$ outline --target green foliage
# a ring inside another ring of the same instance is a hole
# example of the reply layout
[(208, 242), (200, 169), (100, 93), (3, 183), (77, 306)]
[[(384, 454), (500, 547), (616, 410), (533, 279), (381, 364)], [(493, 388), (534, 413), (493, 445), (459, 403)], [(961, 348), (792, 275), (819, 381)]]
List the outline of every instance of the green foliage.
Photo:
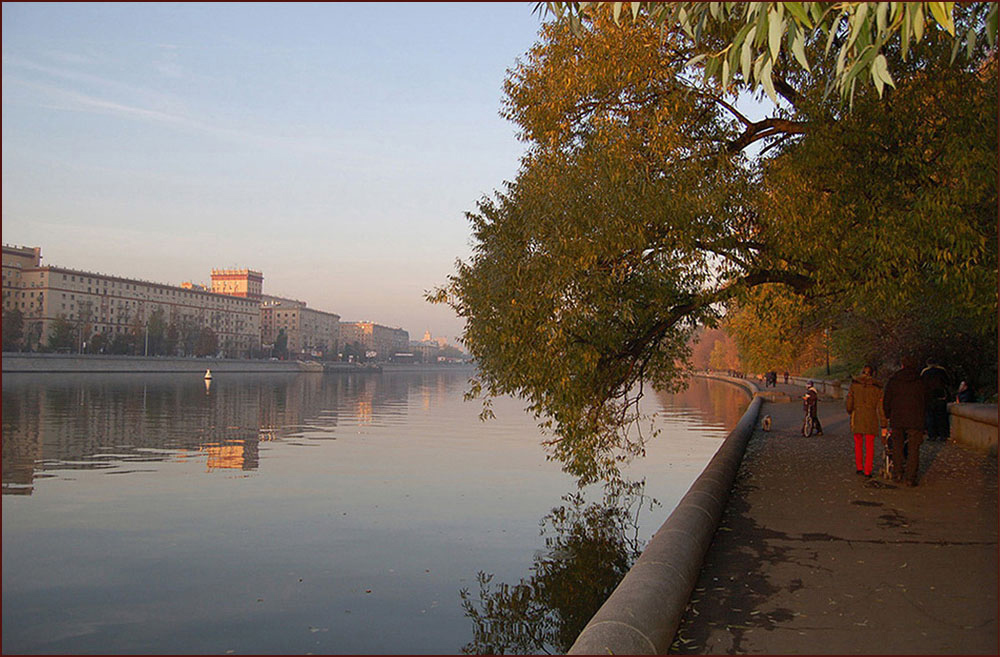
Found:
[[(798, 68), (812, 73), (806, 50), (811, 45), (823, 45), (823, 57), (835, 52), (835, 69), (827, 84), (838, 89), (841, 98), (853, 97), (858, 79), (870, 83), (881, 97), (885, 86), (895, 86), (886, 55), (898, 55), (905, 62), (913, 48), (940, 31), (947, 35), (952, 60), (961, 51), (971, 60), (977, 45), (994, 47), (997, 33), (997, 5), (993, 3), (971, 3), (978, 18), (970, 24), (955, 26), (956, 3), (936, 2), (634, 2), (628, 4), (632, 21), (646, 14), (656, 24), (679, 31), (706, 49), (689, 61), (702, 66), (704, 77), (725, 89), (735, 84), (754, 90), (761, 86), (774, 102), (778, 100), (771, 73)], [(560, 18), (566, 17), (570, 26), (578, 33), (584, 30), (585, 20), (601, 8), (610, 6), (615, 23), (622, 23), (624, 2), (552, 2), (537, 4)]]
[(829, 320), (820, 310), (821, 306), (803, 296), (790, 293), (786, 287), (778, 285), (760, 285), (729, 306), (725, 321), (726, 330), (736, 339), (744, 367), (751, 372), (765, 372), (771, 370), (798, 372), (821, 361), (825, 355), (824, 330)]
[(618, 30), (607, 17), (588, 39), (578, 39), (559, 23), (545, 27), (545, 39), (509, 77), (505, 114), (521, 126), (532, 147), (516, 180), (494, 199), (482, 199), (478, 213), (469, 215), (477, 245), (470, 263), (458, 263), (458, 273), (432, 299), (449, 303), (467, 322), (463, 341), (480, 365), (482, 379), (472, 393), (519, 395), (557, 436), (549, 445), (568, 470), (585, 481), (613, 474), (619, 462), (643, 451), (641, 442), (630, 441), (620, 428), (638, 419), (637, 404), (645, 382), (670, 389), (684, 384), (690, 334), (700, 322), (713, 322), (717, 305), (747, 284), (779, 279), (798, 284), (803, 280), (761, 254), (749, 205), (753, 189), (740, 156), (720, 155), (718, 145), (734, 136), (723, 107), (709, 97), (692, 92), (681, 76), (686, 56), (661, 45), (660, 33), (650, 24), (634, 24)]
[(287, 342), (288, 338), (284, 328), (280, 328), (278, 334), (275, 339), (273, 351), (274, 356), (280, 359), (286, 359), (288, 355)]
[(94, 333), (87, 342), (87, 353), (96, 354), (102, 353), (109, 348), (110, 343), (107, 337), (104, 333)]
[(46, 345), (48, 350), (54, 351), (61, 350), (75, 350), (77, 346), (78, 331), (75, 323), (66, 318), (64, 315), (59, 315), (50, 325), (49, 332)]
[[(821, 349), (848, 362), (889, 357), (892, 350), (955, 335), (992, 359), (995, 382), (997, 293), (996, 286), (997, 73), (995, 56), (974, 48), (969, 66), (952, 66), (950, 41), (927, 34), (896, 62), (894, 89), (857, 88), (849, 114), (826, 91), (838, 64), (818, 56), (825, 44), (806, 40), (811, 68), (774, 81), (794, 104), (765, 120), (751, 123), (691, 70), (691, 40), (678, 29), (639, 18), (617, 27), (611, 11), (597, 11), (589, 18), (583, 39), (560, 21), (544, 25), (541, 41), (508, 76), (504, 114), (518, 125), (530, 147), (517, 178), (469, 214), (475, 241), (473, 254), (431, 299), (449, 304), (467, 321), (463, 341), (481, 367), (471, 396), (518, 395), (552, 433), (549, 452), (584, 482), (613, 475), (619, 462), (642, 452), (642, 442), (630, 439), (626, 427), (639, 418), (637, 402), (646, 383), (670, 389), (684, 384), (692, 334), (699, 325), (716, 326), (725, 306), (728, 324), (739, 339), (743, 366), (795, 370), (815, 363)], [(986, 9), (976, 6), (954, 10), (955, 30), (974, 28)], [(769, 141), (763, 157), (748, 163), (741, 150), (758, 139)]]
[(856, 362), (890, 363), (904, 350), (949, 357), (954, 367), (983, 368), (981, 376), (995, 381), (997, 320), (997, 64), (994, 56), (972, 71), (949, 66), (947, 51), (930, 49), (920, 53), (920, 64), (885, 100), (859, 94), (853, 113), (833, 119), (816, 91), (802, 103), (802, 113), (811, 117), (810, 137), (780, 151), (762, 166), (762, 239), (785, 248), (782, 257), (807, 263), (812, 276), (821, 284), (807, 314), (815, 327), (833, 326), (837, 351)]
[(14, 351), (20, 349), (24, 336), (24, 320), (22, 312), (16, 308), (11, 309), (4, 309), (2, 317), (2, 347), (3, 351)]
[(144, 336), (144, 340), (148, 339), (148, 355), (161, 355), (166, 353), (166, 344), (167, 324), (164, 310), (158, 306), (150, 315), (146, 327), (147, 334)]
[(111, 340), (108, 348), (111, 353), (117, 355), (134, 354), (135, 344), (134, 336), (127, 333), (116, 333)]
[(217, 337), (214, 331), (210, 327), (204, 326), (199, 331), (194, 353), (198, 357), (209, 356), (214, 356), (219, 350), (219, 346)]

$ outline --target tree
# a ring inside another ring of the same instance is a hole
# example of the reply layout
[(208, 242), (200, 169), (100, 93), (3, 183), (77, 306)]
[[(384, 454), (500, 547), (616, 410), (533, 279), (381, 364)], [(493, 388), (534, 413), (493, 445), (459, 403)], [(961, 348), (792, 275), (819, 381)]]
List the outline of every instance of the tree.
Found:
[[(995, 45), (998, 22), (997, 4), (976, 2), (979, 18), (968, 25), (956, 25), (954, 14), (956, 3), (936, 2), (779, 2), (757, 3), (718, 2), (643, 2), (628, 4), (633, 21), (645, 12), (656, 24), (672, 28), (673, 33), (682, 32), (694, 42), (708, 44), (708, 50), (694, 57), (692, 63), (704, 61), (704, 75), (725, 89), (736, 83), (754, 91), (760, 85), (776, 103), (778, 94), (786, 95), (780, 81), (777, 85), (771, 74), (785, 72), (794, 75), (796, 69), (812, 72), (806, 52), (809, 43), (825, 43), (824, 56), (836, 47), (836, 68), (829, 81), (839, 89), (841, 97), (852, 96), (858, 80), (870, 81), (881, 97), (885, 86), (895, 86), (887, 54), (898, 54), (905, 61), (912, 46), (920, 43), (926, 33), (942, 30), (949, 34), (952, 60), (963, 49), (971, 60), (976, 44)], [(536, 4), (536, 11), (543, 8), (561, 18), (565, 15), (575, 32), (583, 32), (586, 15), (603, 6), (610, 6), (615, 22), (620, 23), (626, 2), (550, 2)]]
[(11, 309), (4, 309), (2, 319), (2, 345), (3, 351), (14, 351), (20, 349), (24, 335), (24, 320), (22, 312), (16, 308)]
[(162, 307), (157, 307), (150, 315), (145, 328), (147, 332), (148, 342), (148, 355), (160, 355), (166, 352), (167, 324), (164, 311)]
[(216, 355), (219, 349), (218, 340), (214, 331), (209, 326), (204, 326), (199, 330), (197, 341), (194, 350), (194, 354), (199, 357)]
[(167, 326), (164, 341), (164, 353), (168, 355), (176, 355), (181, 336), (181, 332), (174, 315), (172, 315), (171, 320)]
[(94, 354), (103, 353), (109, 346), (109, 342), (106, 335), (100, 332), (97, 332), (92, 335), (88, 341), (88, 345), (87, 349), (88, 353)]
[(83, 343), (86, 337), (92, 334), (93, 328), (92, 320), (94, 315), (93, 302), (88, 300), (82, 300), (78, 302), (78, 313), (75, 326), (76, 334), (76, 342), (73, 348), (76, 351), (83, 350), (85, 346)]
[(715, 342), (709, 357), (710, 369), (724, 371), (741, 370), (741, 362), (736, 345), (733, 340), (726, 337), (726, 339), (720, 339)]
[(188, 315), (183, 315), (179, 325), (180, 342), (185, 356), (195, 354), (195, 349), (200, 333), (200, 327), (197, 321), (192, 317)]
[(344, 361), (363, 362), (365, 361), (365, 350), (363, 346), (360, 342), (355, 341), (353, 342), (345, 342), (342, 352)]
[(146, 355), (147, 349), (147, 333), (148, 325), (137, 312), (128, 327), (127, 337), (129, 348), (130, 355)]
[[(969, 284), (965, 294), (984, 303), (976, 333), (996, 317), (996, 290), (984, 298), (984, 281), (995, 278), (995, 203), (996, 143), (970, 136), (996, 132), (996, 59), (977, 47), (970, 67), (950, 66), (950, 43), (930, 37), (911, 49), (906, 71), (882, 100), (872, 88), (857, 89), (851, 113), (826, 94), (826, 81), (837, 65), (818, 56), (824, 45), (806, 41), (814, 65), (781, 86), (795, 102), (771, 123), (749, 124), (727, 99), (691, 75), (692, 46), (685, 35), (640, 19), (617, 26), (608, 11), (592, 14), (583, 38), (559, 21), (543, 26), (542, 40), (508, 76), (504, 114), (518, 125), (529, 146), (517, 178), (469, 214), (475, 241), (473, 254), (430, 299), (450, 304), (467, 323), (462, 339), (481, 367), (471, 395), (519, 395), (555, 437), (548, 444), (567, 470), (585, 481), (612, 473), (620, 460), (642, 451), (621, 429), (637, 418), (638, 400), (646, 383), (670, 389), (683, 385), (693, 332), (699, 325), (715, 326), (724, 312), (754, 303), (753, 291), (760, 286), (800, 295), (823, 321), (861, 311), (879, 299), (900, 303), (923, 293), (915, 282), (928, 273), (942, 300)], [(754, 140), (766, 140), (765, 156), (750, 162), (742, 152)], [(954, 85), (966, 89), (962, 103), (942, 103)], [(956, 227), (959, 256), (949, 258), (949, 234)], [(963, 28), (978, 15), (970, 9), (956, 18)], [(891, 195), (872, 191), (872, 180), (886, 185)]]
[(115, 333), (110, 342), (109, 349), (112, 354), (121, 355), (133, 353), (134, 347), (134, 342), (128, 333)]
[(47, 348), (52, 351), (63, 350), (70, 351), (76, 346), (77, 326), (63, 315), (59, 315), (51, 324), (47, 338)]
[(730, 305), (725, 320), (726, 329), (736, 341), (745, 368), (752, 372), (762, 372), (774, 369), (793, 372), (800, 372), (819, 363), (819, 346), (824, 328), (830, 321), (810, 300), (798, 295), (790, 295), (779, 286), (763, 285), (749, 292), (740, 303)]
[(287, 343), (288, 337), (285, 328), (280, 328), (278, 334), (275, 339), (273, 352), (276, 357), (282, 360), (287, 359), (288, 355)]

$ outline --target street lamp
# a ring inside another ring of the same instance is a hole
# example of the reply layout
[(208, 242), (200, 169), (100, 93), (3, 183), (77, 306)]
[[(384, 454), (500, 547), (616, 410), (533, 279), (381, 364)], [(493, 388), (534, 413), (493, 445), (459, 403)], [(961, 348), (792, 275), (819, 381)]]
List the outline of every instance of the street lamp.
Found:
[(826, 358), (826, 373), (829, 377), (830, 373), (830, 329), (826, 328), (824, 331), (825, 336)]

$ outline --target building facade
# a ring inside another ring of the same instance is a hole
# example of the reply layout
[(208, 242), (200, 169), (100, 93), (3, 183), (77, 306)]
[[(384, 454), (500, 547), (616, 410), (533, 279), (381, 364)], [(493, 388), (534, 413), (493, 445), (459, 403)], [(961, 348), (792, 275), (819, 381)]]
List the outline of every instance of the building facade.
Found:
[(400, 328), (389, 327), (370, 322), (348, 322), (341, 324), (341, 340), (345, 345), (357, 343), (367, 352), (375, 352), (374, 360), (381, 361), (388, 361), (394, 354), (409, 351), (410, 343), (408, 332)]
[(262, 299), (263, 279), (263, 273), (248, 269), (212, 269), (211, 274), (211, 290), (216, 293), (258, 300)]
[(309, 308), (305, 302), (297, 300), (271, 296), (263, 296), (261, 300), (261, 339), (263, 344), (272, 345), (283, 328), (287, 337), (287, 349), (290, 355), (307, 355), (322, 358), (331, 356), (335, 358), (341, 342), (340, 327), (340, 316), (336, 314)]
[(260, 349), (260, 308), (258, 300), (214, 293), (208, 291), (53, 266), (41, 266), (41, 249), (3, 245), (3, 306), (5, 310), (18, 309), (23, 315), (26, 346), (33, 348), (46, 344), (55, 322), (64, 319), (73, 325), (79, 350), (93, 336), (99, 334), (109, 339), (119, 334), (148, 332), (150, 318), (159, 311), (165, 323), (179, 331), (191, 332), (206, 327), (211, 329), (216, 338), (219, 352), (228, 357), (244, 357)]

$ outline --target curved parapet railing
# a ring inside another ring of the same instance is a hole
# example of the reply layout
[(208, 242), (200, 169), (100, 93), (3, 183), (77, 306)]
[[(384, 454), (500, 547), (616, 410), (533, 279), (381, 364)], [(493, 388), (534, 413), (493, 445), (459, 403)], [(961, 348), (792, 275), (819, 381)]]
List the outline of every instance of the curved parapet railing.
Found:
[(851, 383), (851, 379), (837, 380), (828, 380), (796, 376), (789, 377), (789, 384), (805, 387), (809, 381), (813, 381), (815, 386), (820, 394), (835, 399), (845, 399)]
[(634, 565), (580, 634), (567, 654), (665, 654), (672, 642), (702, 567), (704, 559), (727, 503), (730, 491), (763, 401), (756, 386), (747, 381), (719, 376), (710, 376), (745, 387), (754, 397), (738, 424), (730, 433), (709, 463), (650, 542)]

